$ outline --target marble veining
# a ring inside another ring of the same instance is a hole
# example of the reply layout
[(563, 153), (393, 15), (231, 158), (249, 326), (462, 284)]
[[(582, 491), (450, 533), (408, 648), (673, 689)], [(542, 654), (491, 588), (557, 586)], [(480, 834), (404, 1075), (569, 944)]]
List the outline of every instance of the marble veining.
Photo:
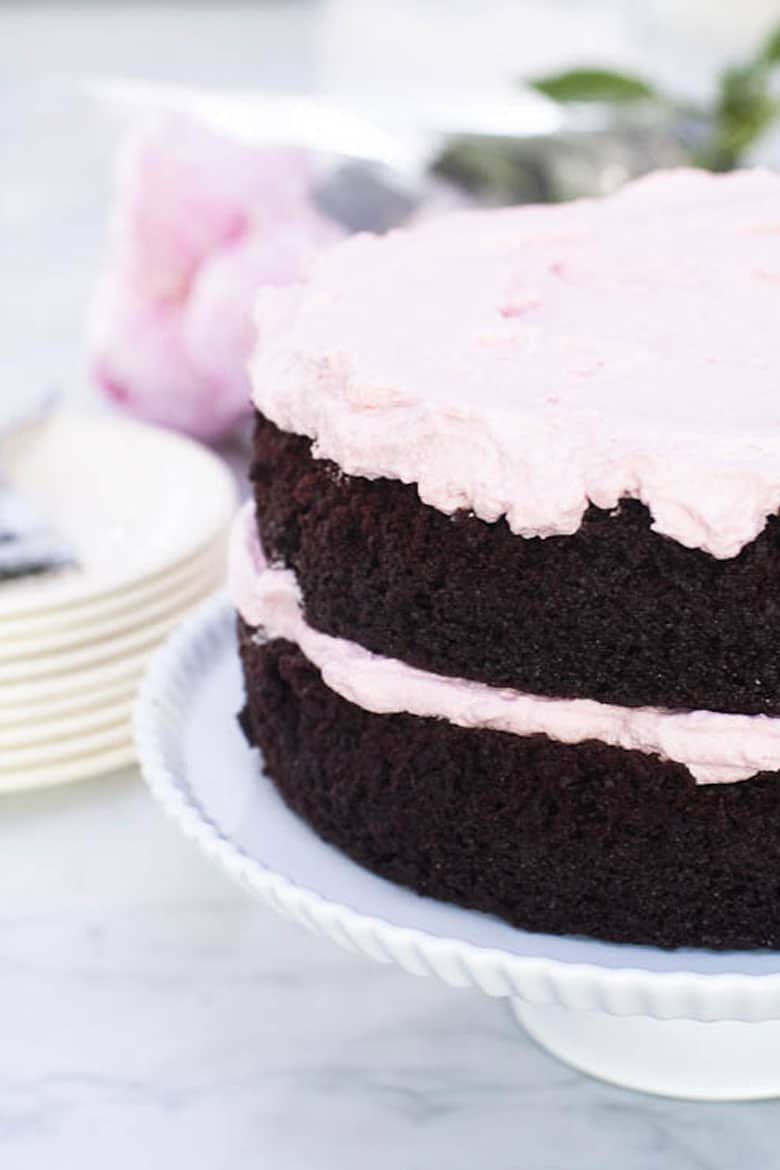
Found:
[(468, 1170), (478, 1163), (500, 1170), (727, 1170), (740, 1165), (779, 1167), (780, 1107), (776, 1103), (701, 1105), (645, 1097), (587, 1079), (536, 1048), (512, 1021), (506, 1004), (356, 957), (273, 916), (213, 867), (162, 817), (132, 769), (118, 778), (4, 800), (0, 822), (0, 985), (3, 989), (0, 1058), (0, 1166), (15, 1170), (42, 1170), (58, 1164), (92, 1170), (167, 1170), (173, 1164), (192, 1170), (365, 1170), (428, 1170), (432, 1166)]

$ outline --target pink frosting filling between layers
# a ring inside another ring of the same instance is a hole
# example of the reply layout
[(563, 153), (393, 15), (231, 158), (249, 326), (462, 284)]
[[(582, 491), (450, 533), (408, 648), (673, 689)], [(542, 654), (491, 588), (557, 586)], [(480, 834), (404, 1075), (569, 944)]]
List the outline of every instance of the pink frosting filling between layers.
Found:
[(300, 589), (293, 571), (266, 563), (257, 536), (254, 507), (251, 501), (243, 507), (234, 524), (230, 548), (229, 585), (234, 603), (248, 625), (262, 627), (269, 638), (284, 638), (297, 644), (333, 691), (367, 711), (380, 714), (404, 712), (417, 716), (442, 718), (464, 727), (493, 729), (519, 735), (541, 733), (559, 742), (578, 743), (593, 739), (624, 749), (637, 750), (685, 765), (699, 784), (744, 780), (761, 771), (780, 770), (780, 719), (699, 711), (681, 712), (650, 708), (625, 708), (582, 699), (569, 700), (546, 698), (423, 671), (395, 659), (379, 656), (348, 640), (332, 637), (311, 628), (304, 619)]
[(462, 507), (491, 522), (504, 515), (513, 531), (523, 536), (576, 532), (589, 501), (609, 509), (623, 496), (644, 500), (658, 532), (720, 558), (734, 557), (780, 507), (780, 381), (776, 339), (780, 312), (780, 177), (754, 170), (720, 177), (683, 170), (652, 175), (603, 200), (451, 215), (380, 238), (362, 234), (326, 251), (301, 286), (262, 293), (257, 312), (259, 339), (251, 370), (256, 406), (281, 428), (313, 437), (315, 454), (334, 460), (346, 473), (415, 483), (422, 500), (448, 514)]

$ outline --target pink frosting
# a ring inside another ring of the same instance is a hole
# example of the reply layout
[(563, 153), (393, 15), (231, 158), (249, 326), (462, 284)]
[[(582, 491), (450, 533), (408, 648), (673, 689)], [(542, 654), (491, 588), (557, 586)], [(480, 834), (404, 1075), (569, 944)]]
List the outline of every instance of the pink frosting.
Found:
[(383, 238), (361, 235), (339, 245), (316, 261), (306, 284), (263, 294), (258, 312), (259, 340), (252, 367), (255, 404), (280, 427), (313, 436), (317, 455), (335, 460), (347, 473), (415, 482), (422, 500), (447, 513), (465, 507), (489, 522), (505, 515), (513, 531), (526, 536), (574, 533), (589, 501), (609, 509), (622, 497), (636, 497), (648, 504), (657, 531), (721, 558), (734, 557), (780, 506), (780, 367), (776, 342), (780, 310), (780, 177), (756, 170), (720, 177), (686, 170), (651, 175), (604, 200), (451, 215)]
[(333, 691), (366, 710), (382, 714), (405, 712), (418, 716), (443, 718), (460, 726), (498, 730), (519, 735), (541, 733), (560, 742), (579, 743), (593, 738), (614, 746), (641, 751), (686, 765), (698, 784), (744, 780), (760, 771), (780, 769), (780, 719), (699, 711), (679, 712), (650, 708), (625, 708), (592, 701), (551, 699), (423, 671), (395, 659), (378, 656), (355, 643), (323, 634), (305, 623), (298, 584), (292, 571), (266, 564), (256, 534), (254, 507), (250, 500), (241, 510), (233, 528), (229, 567), (230, 593), (237, 608), (249, 625), (262, 627), (270, 638), (281, 637), (297, 644)]

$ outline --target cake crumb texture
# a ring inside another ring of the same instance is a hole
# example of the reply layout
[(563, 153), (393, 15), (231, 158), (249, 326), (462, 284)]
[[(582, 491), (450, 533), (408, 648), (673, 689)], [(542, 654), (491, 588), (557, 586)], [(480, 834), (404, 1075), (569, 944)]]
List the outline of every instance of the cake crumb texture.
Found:
[(612, 512), (590, 506), (578, 533), (568, 537), (524, 538), (513, 535), (504, 519), (490, 524), (462, 511), (450, 517), (421, 502), (413, 484), (344, 475), (333, 463), (312, 457), (310, 439), (285, 432), (258, 414), (252, 475), (263, 544), (269, 562), (281, 561), (295, 571), (303, 592), (307, 622), (318, 629), (427, 670), (559, 698), (587, 698), (614, 704), (750, 714), (780, 715), (780, 519), (771, 517), (762, 533), (733, 560), (719, 560), (700, 550), (687, 548), (651, 530), (648, 510), (636, 500), (626, 500)]
[(374, 872), (430, 896), (499, 916), (519, 928), (670, 947), (753, 948), (780, 947), (780, 775), (771, 772), (741, 783), (697, 787), (683, 766), (591, 741), (575, 746), (556, 743), (543, 736), (518, 737), (495, 731), (462, 729), (439, 720), (367, 713), (331, 692), (297, 647), (283, 639), (263, 644), (240, 622), (240, 644), (248, 701), (242, 722), (249, 739), (261, 749), (267, 770), (288, 805), (325, 839)]

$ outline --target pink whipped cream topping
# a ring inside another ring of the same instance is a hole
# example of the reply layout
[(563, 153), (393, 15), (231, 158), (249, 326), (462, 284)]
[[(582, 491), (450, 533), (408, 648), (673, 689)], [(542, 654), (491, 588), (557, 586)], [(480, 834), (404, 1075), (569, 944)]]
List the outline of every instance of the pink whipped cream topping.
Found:
[(780, 719), (699, 711), (679, 712), (648, 708), (625, 708), (582, 699), (551, 699), (423, 671), (397, 660), (373, 654), (356, 643), (315, 631), (304, 620), (300, 589), (292, 570), (266, 564), (257, 536), (253, 503), (247, 503), (236, 518), (231, 539), (229, 585), (234, 603), (248, 625), (261, 627), (270, 638), (282, 637), (297, 644), (333, 691), (367, 711), (382, 714), (405, 712), (418, 716), (442, 718), (463, 727), (493, 729), (519, 735), (541, 733), (556, 741), (573, 744), (593, 739), (621, 748), (637, 750), (685, 765), (699, 784), (745, 780), (758, 772), (780, 770)]
[(684, 170), (651, 175), (604, 200), (451, 215), (383, 238), (362, 235), (337, 246), (317, 260), (306, 284), (262, 294), (258, 312), (259, 340), (252, 366), (255, 405), (281, 427), (314, 437), (316, 454), (334, 460), (348, 473), (415, 483), (423, 501), (447, 513), (465, 507), (489, 522), (505, 515), (513, 531), (524, 536), (576, 532), (589, 501), (609, 509), (622, 497), (636, 497), (648, 504), (657, 531), (720, 558), (734, 557), (780, 507), (780, 369), (776, 340), (780, 316), (780, 177), (756, 170), (720, 177)]

